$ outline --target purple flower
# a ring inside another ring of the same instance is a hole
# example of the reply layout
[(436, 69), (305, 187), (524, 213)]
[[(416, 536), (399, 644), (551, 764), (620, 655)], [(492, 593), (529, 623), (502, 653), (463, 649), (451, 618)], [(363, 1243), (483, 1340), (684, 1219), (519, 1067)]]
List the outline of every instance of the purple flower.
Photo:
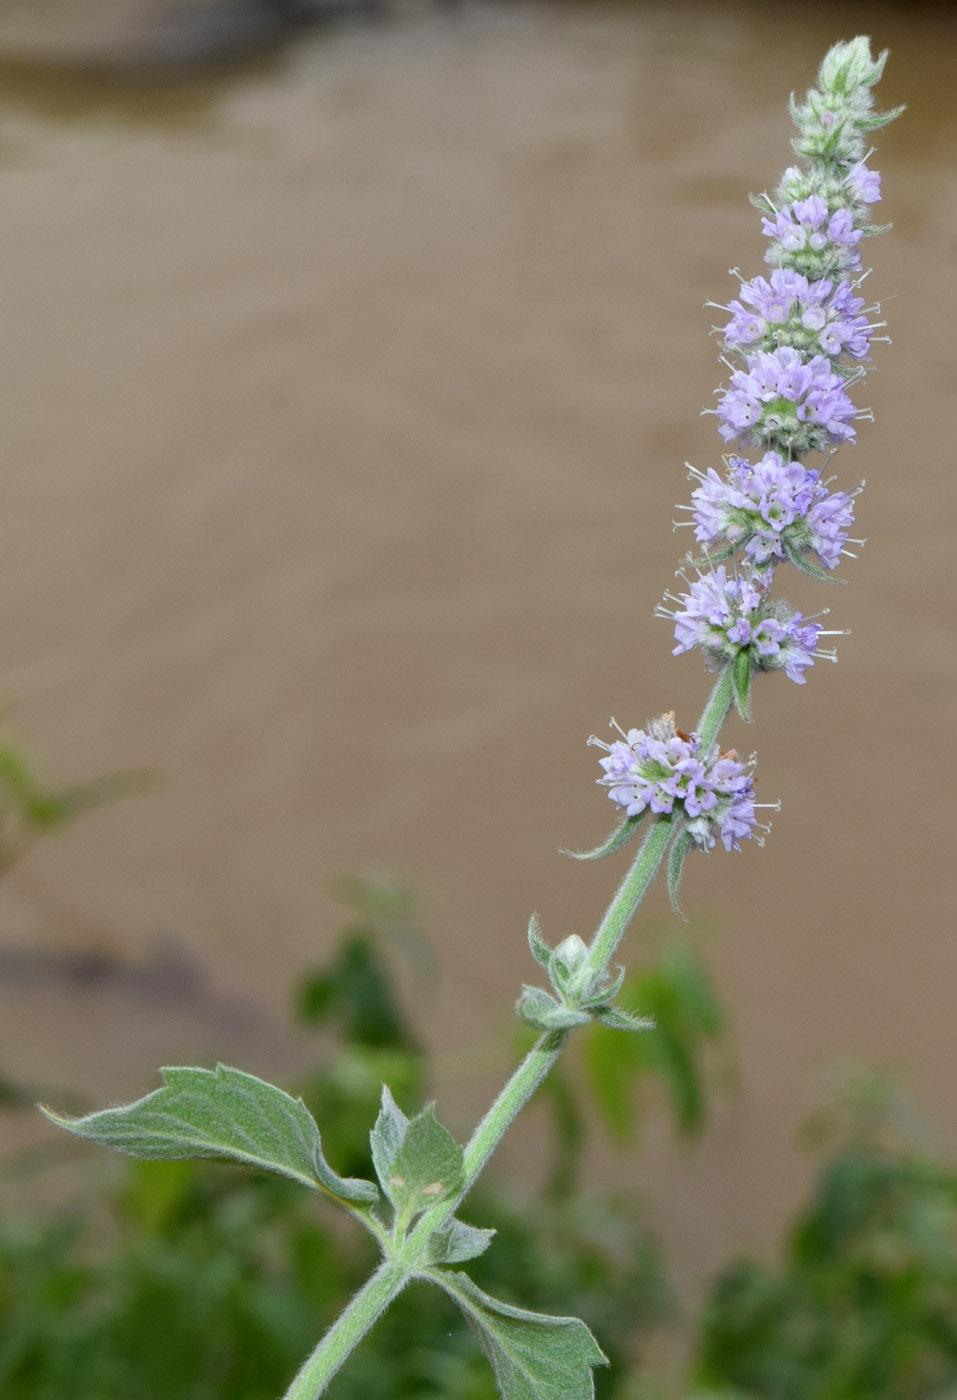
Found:
[(699, 758), (700, 738), (676, 730), (671, 713), (651, 721), (647, 730), (630, 729), (620, 740), (608, 745), (597, 739), (590, 741), (607, 750), (608, 757), (600, 761), (606, 775), (597, 781), (610, 788), (610, 797), (626, 810), (628, 816), (638, 815), (648, 807), (655, 813), (666, 814), (672, 811), (676, 800), (690, 800), (697, 814), (709, 804), (708, 793), (698, 791), (705, 771)]
[(829, 493), (818, 471), (784, 459), (779, 453), (769, 452), (756, 464), (736, 456), (729, 457), (727, 479), (710, 468), (706, 474), (690, 469), (699, 484), (692, 494), (695, 537), (710, 553), (719, 552), (721, 557), (741, 547), (753, 562), (760, 565), (814, 551), (825, 568), (835, 569), (848, 538), (847, 531), (854, 519), (852, 496), (845, 492)]
[(619, 730), (623, 738), (608, 745), (593, 736), (588, 742), (605, 750), (608, 756), (600, 760), (605, 775), (597, 780), (629, 817), (638, 816), (648, 809), (657, 814), (671, 814), (677, 807), (688, 819), (687, 830), (699, 847), (711, 851), (719, 838), (727, 850), (740, 849), (739, 840), (751, 837), (756, 824), (752, 768), (741, 764), (733, 752), (722, 753), (716, 745), (702, 755), (700, 735), (685, 733), (675, 727), (673, 712), (650, 721), (647, 729)]
[(848, 172), (847, 181), (858, 200), (864, 203), (873, 203), (881, 200), (881, 176), (879, 172), (873, 171), (868, 168), (864, 160), (855, 163)]
[(869, 353), (870, 336), (874, 328), (863, 314), (864, 299), (854, 296), (853, 285), (845, 279), (835, 288), (832, 280), (823, 278), (811, 283), (800, 273), (780, 267), (772, 272), (769, 279), (758, 277), (741, 285), (740, 300), (732, 300), (727, 308), (733, 317), (723, 329), (726, 345), (732, 349), (772, 351), (783, 346), (790, 346), (809, 358), (822, 353), (834, 361), (843, 354), (856, 358), (866, 358)]
[(678, 596), (667, 594), (665, 598), (679, 605), (675, 610), (659, 607), (657, 613), (673, 620), (676, 644), (672, 654), (679, 655), (696, 647), (701, 650), (708, 668), (715, 671), (735, 660), (740, 652), (747, 649), (753, 670), (783, 670), (790, 680), (804, 684), (804, 671), (813, 664), (815, 656), (828, 655), (816, 649), (822, 630), (818, 623), (805, 621), (801, 613), (793, 612), (784, 601), (769, 597), (772, 570), (752, 568), (730, 576), (721, 564), (689, 584), (689, 592)]
[(807, 361), (792, 347), (783, 347), (772, 352), (759, 352), (748, 357), (746, 369), (735, 371), (715, 410), (720, 422), (719, 432), (727, 443), (738, 437), (756, 444), (788, 449), (792, 455), (826, 448), (857, 436), (852, 422), (857, 412), (846, 392), (842, 378), (834, 372), (828, 359), (820, 354)]
[(864, 230), (855, 227), (853, 212), (845, 207), (830, 211), (826, 200), (815, 193), (809, 197), (786, 204), (773, 216), (762, 219), (763, 231), (772, 241), (764, 260), (775, 267), (785, 267), (815, 279), (859, 269), (861, 265), (860, 243)]

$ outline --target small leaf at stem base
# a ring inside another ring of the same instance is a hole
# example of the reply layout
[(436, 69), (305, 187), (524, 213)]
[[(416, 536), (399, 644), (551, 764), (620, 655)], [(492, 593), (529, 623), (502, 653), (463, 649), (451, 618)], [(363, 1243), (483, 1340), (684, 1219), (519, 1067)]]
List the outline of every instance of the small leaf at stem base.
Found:
[(487, 1250), (495, 1234), (495, 1230), (470, 1226), (457, 1219), (453, 1219), (430, 1236), (426, 1251), (427, 1262), (434, 1264), (448, 1264), (462, 1262), (480, 1255)]

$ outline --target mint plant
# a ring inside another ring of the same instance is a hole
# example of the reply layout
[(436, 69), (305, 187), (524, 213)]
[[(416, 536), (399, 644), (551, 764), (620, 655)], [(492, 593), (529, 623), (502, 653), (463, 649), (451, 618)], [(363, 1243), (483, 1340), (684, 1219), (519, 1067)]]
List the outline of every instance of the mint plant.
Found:
[(690, 521), (700, 553), (684, 565), (685, 592), (667, 595), (658, 612), (674, 623), (676, 655), (697, 648), (716, 679), (696, 729), (686, 733), (667, 712), (605, 744), (600, 781), (622, 816), (612, 836), (581, 859), (617, 854), (644, 832), (637, 851), (590, 943), (571, 933), (550, 948), (533, 916), (528, 933), (530, 948), (549, 985), (524, 987), (516, 1012), (539, 1036), (464, 1147), (440, 1123), (431, 1104), (409, 1119), (386, 1087), (370, 1138), (376, 1181), (340, 1177), (325, 1159), (319, 1129), (301, 1101), (237, 1069), (168, 1068), (163, 1087), (130, 1105), (74, 1118), (47, 1115), (70, 1132), (144, 1158), (211, 1157), (288, 1176), (340, 1206), (374, 1236), (382, 1262), (312, 1352), (287, 1390), (285, 1400), (315, 1400), (390, 1303), (414, 1279), (438, 1286), (462, 1309), (488, 1359), (504, 1400), (589, 1400), (604, 1354), (583, 1321), (527, 1311), (485, 1294), (459, 1266), (487, 1250), (493, 1233), (459, 1219), (458, 1209), (515, 1117), (542, 1083), (574, 1030), (595, 1021), (629, 1033), (653, 1033), (652, 1021), (617, 1002), (625, 971), (611, 966), (628, 925), (663, 862), (674, 906), (686, 857), (694, 850), (738, 850), (742, 840), (766, 834), (754, 793), (754, 764), (719, 746), (718, 736), (732, 708), (749, 721), (755, 675), (778, 670), (799, 684), (817, 659), (835, 655), (819, 643), (834, 633), (796, 611), (775, 590), (788, 566), (823, 581), (831, 579), (851, 540), (855, 492), (831, 491), (831, 480), (801, 459), (854, 441), (861, 412), (849, 394), (863, 378), (879, 309), (861, 297), (863, 239), (874, 233), (869, 206), (880, 198), (879, 178), (866, 164), (870, 134), (898, 114), (874, 112), (872, 93), (887, 57), (872, 58), (867, 38), (832, 47), (804, 104), (791, 103), (799, 164), (787, 169), (774, 196), (759, 197), (771, 276), (742, 282), (721, 332), (729, 379), (714, 408), (723, 442), (763, 453), (757, 461), (729, 454), (723, 472), (694, 470)]

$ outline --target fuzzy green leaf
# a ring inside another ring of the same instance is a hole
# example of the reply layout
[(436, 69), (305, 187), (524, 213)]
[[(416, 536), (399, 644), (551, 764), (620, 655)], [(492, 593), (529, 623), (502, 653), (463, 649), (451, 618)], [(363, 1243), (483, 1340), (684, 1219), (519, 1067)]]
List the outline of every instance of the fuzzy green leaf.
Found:
[(608, 1362), (585, 1323), (578, 1318), (545, 1316), (514, 1307), (485, 1294), (464, 1273), (432, 1269), (422, 1275), (442, 1287), (462, 1309), (491, 1365), (502, 1400), (594, 1400), (593, 1368)]
[(409, 1121), (391, 1161), (388, 1179), (388, 1192), (398, 1214), (407, 1220), (454, 1191), (460, 1182), (463, 1162), (462, 1149), (449, 1132), (435, 1117), (434, 1104), (430, 1104)]
[(645, 813), (626, 818), (610, 835), (605, 841), (595, 848), (582, 852), (563, 850), (563, 854), (570, 856), (576, 860), (587, 861), (599, 859), (623, 849), (634, 837)]
[(785, 535), (783, 541), (784, 552), (787, 558), (797, 569), (822, 582), (846, 585), (846, 580), (835, 575), (832, 571), (828, 571), (813, 562), (809, 557), (806, 551), (796, 548)]
[(534, 912), (530, 919), (528, 929), (528, 940), (531, 953), (534, 958), (543, 968), (547, 969), (552, 951), (542, 937), (539, 916)]
[(496, 1232), (494, 1229), (487, 1229), (470, 1226), (457, 1219), (453, 1219), (430, 1236), (426, 1251), (427, 1261), (432, 1264), (449, 1264), (462, 1262), (480, 1255), (487, 1250)]
[(619, 965), (614, 974), (604, 974), (592, 993), (582, 998), (579, 1004), (583, 1009), (593, 1010), (597, 1007), (603, 1007), (614, 1000), (620, 991), (624, 981), (625, 971), (624, 967)]
[(588, 1024), (591, 1018), (587, 1011), (580, 1011), (561, 1004), (541, 988), (525, 985), (516, 1004), (516, 1013), (521, 1020), (539, 1030), (550, 1031), (571, 1029), (577, 1026)]
[(370, 1136), (370, 1143), (374, 1167), (383, 1190), (391, 1202), (395, 1203), (390, 1183), (394, 1161), (409, 1124), (409, 1119), (397, 1106), (387, 1085), (383, 1085), (381, 1107)]
[(692, 844), (692, 839), (686, 830), (680, 830), (669, 851), (667, 866), (667, 885), (670, 902), (673, 910), (678, 917), (685, 921), (685, 917), (679, 905), (678, 896), (685, 858)]
[(654, 1030), (657, 1025), (653, 1018), (639, 1016), (614, 1006), (595, 1009), (595, 1019), (609, 1028), (634, 1032)]
[(742, 719), (749, 722), (751, 718), (750, 694), (752, 675), (752, 668), (750, 648), (743, 648), (736, 654), (731, 666), (731, 674), (733, 694), (735, 706)]
[(50, 1120), (75, 1135), (140, 1158), (170, 1160), (207, 1157), (251, 1166), (278, 1173), (344, 1201), (365, 1205), (379, 1198), (372, 1182), (338, 1176), (323, 1158), (319, 1129), (302, 1101), (251, 1075), (219, 1064), (214, 1071), (192, 1067), (163, 1068), (164, 1087), (129, 1105), (70, 1119), (41, 1108)]

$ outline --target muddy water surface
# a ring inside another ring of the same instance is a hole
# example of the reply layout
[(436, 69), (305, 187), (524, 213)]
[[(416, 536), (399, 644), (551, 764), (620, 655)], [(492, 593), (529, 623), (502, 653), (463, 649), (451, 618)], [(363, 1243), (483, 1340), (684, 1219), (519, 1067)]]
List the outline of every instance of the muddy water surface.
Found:
[[(314, 35), (258, 67), (171, 89), (112, 88), (70, 67), (70, 56), (130, 15), (91, 3), (87, 29), (71, 6), (8, 6), (0, 24), (0, 277), (4, 507), (0, 515), (0, 688), (48, 772), (71, 778), (114, 766), (154, 764), (163, 784), (36, 850), (2, 887), (0, 1054), (12, 1073), (114, 1099), (146, 1091), (158, 1059), (224, 1056), (260, 1073), (290, 1073), (309, 1052), (284, 1030), (284, 1005), (296, 971), (331, 948), (341, 916), (328, 891), (334, 874), (384, 864), (417, 885), (442, 974), (420, 1014), (442, 1061), (440, 1105), (463, 1132), (493, 1087), (488, 1060), (505, 1065), (510, 1000), (530, 969), (523, 928), (537, 906), (549, 938), (590, 929), (617, 872), (569, 865), (558, 848), (593, 843), (611, 824), (586, 734), (671, 708), (690, 726), (707, 691), (696, 659), (671, 660), (668, 628), (650, 615), (687, 541), (670, 531), (687, 459), (704, 468), (720, 455), (713, 419), (698, 417), (719, 379), (706, 301), (734, 294), (728, 267), (759, 271), (763, 243), (747, 191), (773, 184), (788, 155), (787, 92), (807, 86), (828, 43), (864, 29), (893, 51), (883, 98), (911, 109), (879, 142), (891, 234), (873, 246), (874, 287), (894, 330), (863, 393), (878, 418), (836, 462), (842, 485), (868, 478), (860, 513), (868, 549), (826, 599), (843, 638), (840, 666), (817, 665), (804, 689), (775, 676), (759, 688), (756, 725), (732, 738), (759, 751), (762, 794), (785, 803), (766, 849), (693, 862), (684, 896), (736, 1025), (741, 1080), (699, 1148), (677, 1151), (654, 1124), (641, 1157), (596, 1156), (592, 1175), (641, 1189), (688, 1285), (741, 1245), (769, 1248), (811, 1170), (792, 1143), (830, 1065), (846, 1057), (897, 1064), (946, 1145), (953, 1144), (957, 939), (954, 928), (954, 472), (949, 421), (956, 384), (955, 24), (933, 9), (668, 5), (463, 7)], [(102, 960), (80, 978), (62, 961), (91, 950)], [(649, 924), (628, 942), (635, 963), (654, 943)], [(823, 606), (820, 586), (794, 590), (808, 611)], [(524, 1171), (521, 1132), (510, 1165)]]

